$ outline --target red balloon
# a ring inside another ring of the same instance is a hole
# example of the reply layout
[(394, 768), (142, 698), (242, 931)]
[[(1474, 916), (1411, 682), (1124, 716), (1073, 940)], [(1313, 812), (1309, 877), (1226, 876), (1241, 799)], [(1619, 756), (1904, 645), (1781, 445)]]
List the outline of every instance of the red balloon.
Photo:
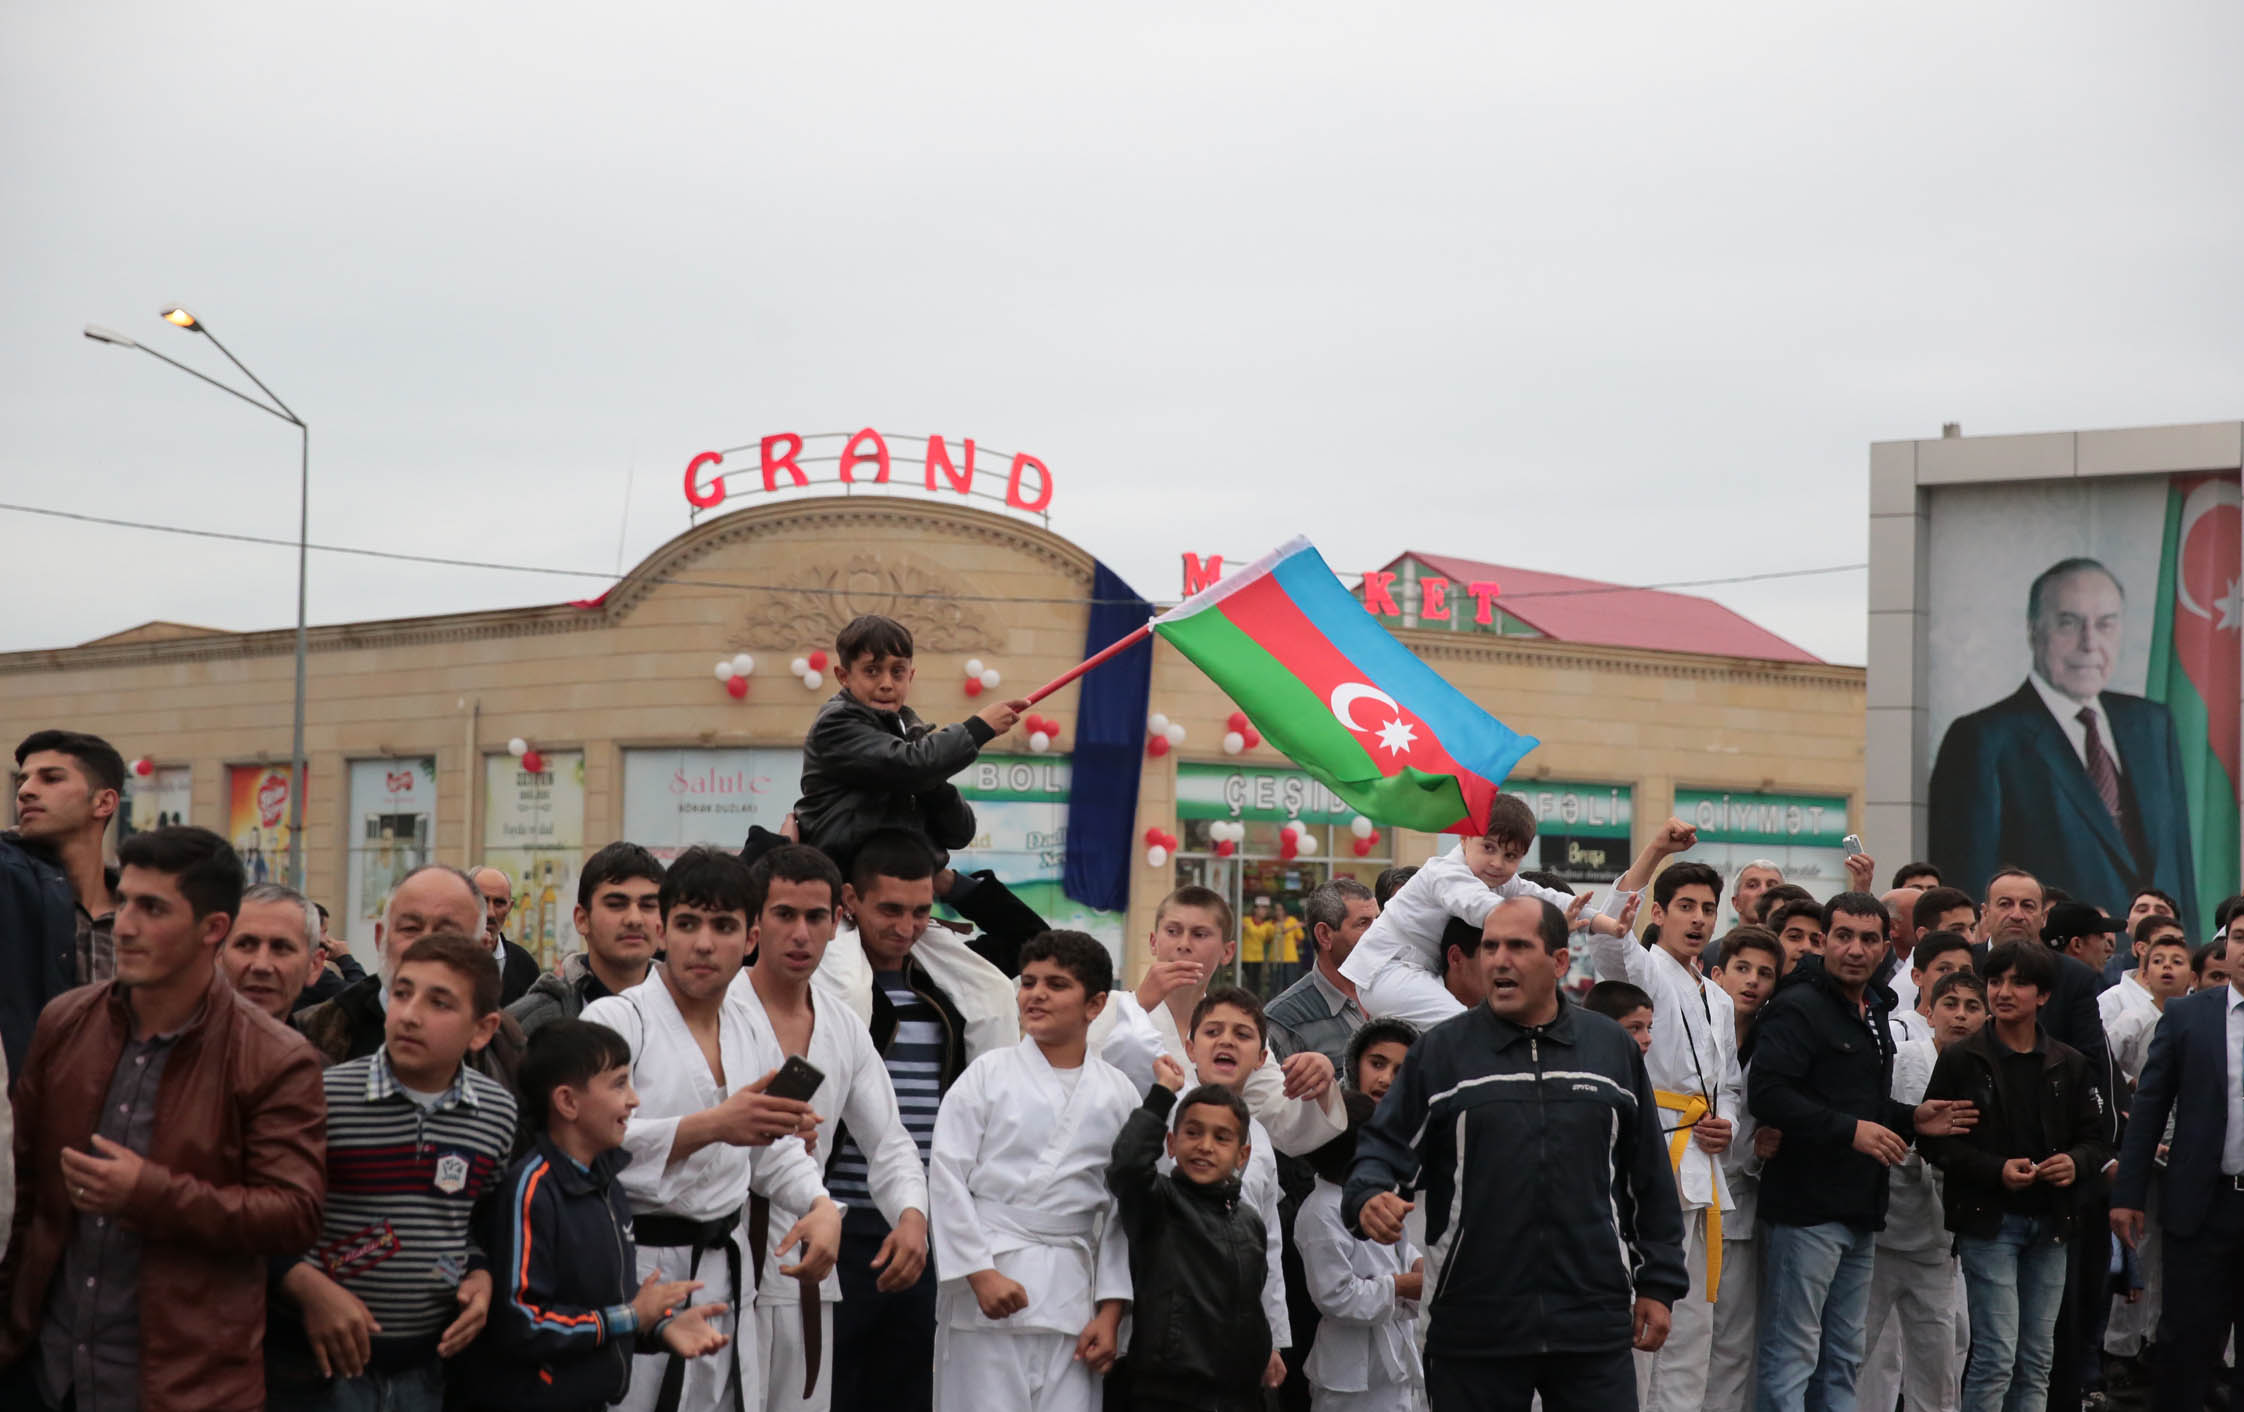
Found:
[(1148, 755), (1156, 758), (1165, 755), (1170, 750), (1170, 744), (1166, 736), (1154, 736), (1149, 739), (1147, 746)]
[(1245, 733), (1249, 727), (1248, 716), (1242, 711), (1235, 711), (1228, 717), (1227, 724), (1230, 731)]
[(1162, 846), (1173, 852), (1177, 850), (1180, 845), (1178, 837), (1173, 834), (1164, 833), (1162, 839)]
[(1280, 853), (1283, 860), (1291, 861), (1296, 858), (1298, 853), (1298, 845), (1295, 836), (1288, 834), (1281, 837)]
[(827, 668), (829, 660), (828, 655), (822, 648), (809, 653), (807, 659), (809, 665), (812, 671), (823, 672)]
[(1231, 839), (1224, 839), (1216, 842), (1214, 850), (1218, 856), (1229, 857), (1236, 851), (1236, 844)]
[(1250, 727), (1242, 732), (1246, 749), (1253, 749), (1259, 746), (1262, 742), (1260, 735)]
[(1372, 852), (1373, 840), (1369, 838), (1359, 838), (1354, 841), (1353, 850), (1356, 857), (1367, 857)]
[(725, 688), (729, 695), (736, 700), (745, 698), (748, 693), (748, 679), (736, 674), (725, 682)]
[(521, 759), (523, 770), (533, 774), (542, 773), (544, 764), (543, 758), (541, 753), (533, 749), (525, 752)]
[(966, 678), (963, 684), (965, 693), (970, 697), (975, 697), (980, 695), (984, 689), (981, 681), (977, 678)]
[(1375, 846), (1381, 842), (1383, 835), (1375, 828), (1368, 837), (1366, 841), (1370, 844)]
[(1157, 826), (1149, 827), (1144, 836), (1144, 840), (1147, 846), (1159, 846), (1164, 836), (1163, 831)]
[(144, 757), (135, 762), (134, 767), (135, 773), (140, 776), (145, 777), (152, 775), (155, 767), (154, 763), (151, 759)]

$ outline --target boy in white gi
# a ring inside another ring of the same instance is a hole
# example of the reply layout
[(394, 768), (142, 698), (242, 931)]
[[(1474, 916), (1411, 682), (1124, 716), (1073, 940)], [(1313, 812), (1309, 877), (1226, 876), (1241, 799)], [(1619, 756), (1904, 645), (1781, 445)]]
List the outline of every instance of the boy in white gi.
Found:
[[(871, 1198), (893, 1230), (883, 1269), (905, 1286), (917, 1280), (928, 1256), (927, 1184), (917, 1145), (901, 1120), (893, 1083), (864, 1022), (845, 1003), (814, 995), (813, 980), (835, 931), (835, 912), (843, 885), (838, 871), (824, 853), (790, 844), (765, 853), (750, 869), (754, 965), (734, 978), (727, 1001), (745, 1011), (765, 1048), (754, 1063), (775, 1066), (802, 1055), (824, 1076), (809, 1102), (819, 1118), (814, 1151), (829, 1162), (838, 1150), (838, 1128), (845, 1122), (868, 1163)], [(833, 1389), (833, 1303), (842, 1297), (838, 1272), (829, 1271), (822, 1280), (781, 1275), (786, 1256), (779, 1238), (802, 1214), (755, 1195), (749, 1205), (751, 1256), (762, 1261), (755, 1294), (756, 1332), (762, 1346), (766, 1408), (827, 1412)]]
[[(1141, 1094), (1154, 1082), (1153, 1058), (1163, 1054), (1187, 1067), (1190, 1017), (1218, 972), (1229, 966), (1235, 951), (1232, 909), (1221, 895), (1206, 887), (1186, 886), (1168, 895), (1158, 907), (1149, 944), (1154, 960), (1136, 992), (1116, 991), (1090, 1033), (1093, 1050), (1122, 1071)], [(1241, 1093), (1276, 1153), (1300, 1156), (1344, 1132), (1345, 1118), (1334, 1087), (1334, 1065), (1317, 1051), (1296, 1052), (1280, 1062), (1265, 1052), (1247, 1073)]]
[[(1774, 1128), (1761, 1128), (1742, 1106), (1735, 1114), (1732, 1140), (1721, 1161), (1732, 1208), (1723, 1214), (1721, 1274), (1715, 1291), (1705, 1402), (1706, 1412), (1750, 1412), (1755, 1384), (1757, 1323), (1761, 1278), (1760, 1251), (1753, 1239), (1759, 1174), (1764, 1160), (1776, 1150), (1782, 1135)], [(1737, 926), (1723, 938), (1715, 981), (1731, 999), (1734, 1021), (1733, 1067), (1758, 1008), (1772, 995), (1785, 966), (1785, 951), (1776, 934), (1762, 926)], [(1742, 1093), (1743, 1073), (1732, 1072), (1729, 1083)]]
[(1348, 1053), (1350, 1132), (1308, 1158), (1316, 1173), (1315, 1186), (1295, 1217), (1294, 1231), (1311, 1297), (1322, 1317), (1315, 1343), (1303, 1367), (1314, 1412), (1414, 1412), (1424, 1401), (1424, 1375), (1415, 1332), (1423, 1285), (1424, 1259), (1407, 1235), (1393, 1246), (1357, 1239), (1340, 1221), (1340, 1194), (1354, 1156), (1354, 1133), (1391, 1086), (1416, 1035), (1410, 1025), (1394, 1019), (1374, 1019), (1352, 1037)]
[[(1940, 1173), (1911, 1145), (1903, 1162), (1891, 1170), (1886, 1223), (1876, 1235), (1872, 1278), (1863, 1335), (1864, 1359), (1856, 1387), (1859, 1406), (1891, 1408), (1898, 1397), (1905, 1412), (1947, 1412), (1958, 1404), (1957, 1326), (1959, 1273), (1942, 1207)], [(1978, 1032), (1987, 1020), (1985, 985), (1973, 970), (1943, 972), (1926, 994), (1932, 1034), (1896, 1047), (1891, 1096), (1913, 1106), (1922, 1101), (1940, 1051)]]
[[(764, 1047), (743, 1008), (726, 1004), (727, 988), (740, 971), (748, 943), (750, 883), (747, 867), (732, 854), (699, 847), (685, 851), (668, 869), (660, 895), (668, 959), (641, 985), (587, 1005), (581, 1018), (616, 1030), (634, 1054), (632, 1079), (642, 1103), (627, 1126), (624, 1147), (632, 1159), (619, 1178), (633, 1209), (638, 1273), (700, 1282), (702, 1299), (739, 1309), (748, 1244), (739, 1228), (743, 1199), (752, 1191), (805, 1216), (781, 1238), (782, 1248), (804, 1245), (803, 1262), (780, 1273), (821, 1279), (836, 1259), (841, 1218), (801, 1140), (819, 1121), (807, 1103), (765, 1096), (773, 1066), (757, 1062)], [(710, 1322), (733, 1339), (734, 1357), (697, 1360), (643, 1354), (635, 1366), (622, 1407), (640, 1412), (665, 1404), (687, 1412), (718, 1412), (736, 1405), (759, 1412), (764, 1402), (759, 1340), (727, 1314)]]
[[(1701, 954), (1716, 929), (1723, 880), (1711, 866), (1686, 860), (1667, 867), (1653, 882), (1653, 921), (1658, 927), (1658, 944), (1647, 949), (1631, 935), (1597, 936), (1590, 944), (1600, 980), (1627, 980), (1651, 997), (1655, 1017), (1645, 1063), (1662, 1116), (1682, 1209), (1690, 1291), (1671, 1308), (1671, 1332), (1658, 1351), (1636, 1353), (1640, 1402), (1650, 1412), (1698, 1412), (1705, 1401), (1715, 1297), (1719, 1290), (1723, 1241), (1722, 1214), (1732, 1206), (1721, 1159), (1732, 1143), (1735, 1119), (1744, 1107), (1730, 994), (1702, 974)], [(1693, 832), (1676, 823), (1647, 853), (1696, 840)]]
[(1099, 1376), (1111, 1367), (1118, 1351), (1120, 1321), (1130, 1293), (1128, 1245), (1105, 1180), (1114, 1140), (1140, 1099), (1129, 1080), (1089, 1050), (1088, 1031), (1112, 986), (1112, 961), (1102, 944), (1078, 931), (1043, 932), (1023, 947), (1019, 987), (1020, 1045), (978, 1058), (949, 1090), (938, 1115), (929, 1171), (935, 1258), (939, 1277), (934, 1408), (939, 1412), (1085, 1412), (1100, 1406)]
[(1662, 858), (1690, 847), (1696, 832), (1674, 819), (1616, 882), (1598, 915), (1581, 918), (1590, 894), (1570, 895), (1530, 883), (1517, 875), (1537, 830), (1533, 809), (1517, 796), (1499, 793), (1491, 804), (1487, 835), (1465, 838), (1458, 848), (1427, 863), (1396, 892), (1341, 967), (1341, 974), (1357, 985), (1359, 1002), (1368, 1015), (1396, 1017), (1424, 1030), (1464, 1010), (1442, 981), (1442, 938), (1449, 921), (1456, 917), (1480, 926), (1497, 903), (1512, 897), (1535, 896), (1563, 909), (1578, 935), (1583, 929), (1614, 938), (1626, 933), (1618, 919), (1629, 894), (1641, 891)]

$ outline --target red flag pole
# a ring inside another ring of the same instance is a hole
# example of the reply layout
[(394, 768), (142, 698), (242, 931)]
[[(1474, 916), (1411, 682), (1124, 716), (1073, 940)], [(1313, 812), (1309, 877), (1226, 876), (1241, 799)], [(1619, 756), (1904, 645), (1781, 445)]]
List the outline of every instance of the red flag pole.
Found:
[(1028, 703), (1035, 704), (1104, 663), (1149, 637), (1153, 626), (1150, 621), (1031, 693), (1025, 698)]

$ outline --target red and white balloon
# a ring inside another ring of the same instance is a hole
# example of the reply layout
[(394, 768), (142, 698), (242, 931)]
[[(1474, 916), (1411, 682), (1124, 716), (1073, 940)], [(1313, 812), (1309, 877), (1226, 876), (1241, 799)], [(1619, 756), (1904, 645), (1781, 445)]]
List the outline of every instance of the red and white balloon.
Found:
[(1147, 846), (1145, 855), (1147, 867), (1158, 869), (1166, 866), (1179, 845), (1178, 837), (1156, 826), (1147, 830), (1144, 837)]
[(729, 658), (719, 659), (714, 666), (714, 677), (734, 700), (744, 699), (748, 693), (748, 680), (755, 668), (754, 657), (744, 652)]
[(1209, 825), (1209, 834), (1215, 854), (1222, 857), (1233, 856), (1246, 835), (1245, 823), (1234, 820), (1218, 820)]
[(1351, 820), (1350, 830), (1353, 837), (1352, 850), (1356, 857), (1368, 857), (1381, 842), (1382, 836), (1372, 821), (1367, 816), (1357, 815)]
[(1158, 757), (1183, 744), (1187, 738), (1186, 728), (1180, 723), (1172, 721), (1164, 714), (1156, 712), (1149, 717), (1147, 753), (1151, 756)]
[(1022, 716), (1019, 727), (1026, 732), (1028, 748), (1034, 753), (1045, 753), (1052, 749), (1057, 742), (1061, 733), (1061, 723), (1054, 719), (1032, 712)]
[(145, 778), (152, 776), (156, 768), (153, 759), (144, 756), (137, 759), (131, 765), (132, 772), (138, 777)]
[(829, 663), (828, 653), (821, 649), (791, 660), (789, 669), (792, 674), (801, 680), (806, 689), (816, 691), (824, 685), (824, 673)]
[(524, 738), (516, 737), (509, 740), (508, 749), (510, 754), (520, 760), (522, 769), (531, 774), (543, 773), (545, 763), (541, 753), (531, 747)]

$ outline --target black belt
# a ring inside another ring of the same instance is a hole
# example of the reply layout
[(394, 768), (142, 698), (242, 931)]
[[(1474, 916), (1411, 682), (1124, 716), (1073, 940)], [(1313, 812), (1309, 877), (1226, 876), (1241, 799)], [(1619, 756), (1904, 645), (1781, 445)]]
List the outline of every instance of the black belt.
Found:
[[(822, 1301), (821, 1282), (806, 1275), (795, 1276), (798, 1283), (798, 1300), (804, 1347), (805, 1381), (802, 1397), (807, 1401), (813, 1396), (818, 1380), (822, 1358)], [(759, 1291), (765, 1254), (769, 1246), (770, 1203), (767, 1197), (751, 1193), (749, 1201), (749, 1242), (755, 1253), (755, 1269), (752, 1277)]]
[[(685, 1279), (697, 1278), (700, 1259), (706, 1250), (720, 1247), (724, 1250), (731, 1284), (737, 1336), (742, 1333), (740, 1311), (743, 1307), (742, 1260), (738, 1245), (728, 1238), (740, 1223), (737, 1211), (707, 1222), (657, 1214), (640, 1214), (633, 1218), (633, 1238), (639, 1246), (652, 1249), (691, 1248), (692, 1258)], [(670, 1353), (658, 1392), (655, 1412), (678, 1412), (687, 1360), (676, 1353)], [(743, 1391), (737, 1374), (731, 1379), (733, 1412), (743, 1409)]]

